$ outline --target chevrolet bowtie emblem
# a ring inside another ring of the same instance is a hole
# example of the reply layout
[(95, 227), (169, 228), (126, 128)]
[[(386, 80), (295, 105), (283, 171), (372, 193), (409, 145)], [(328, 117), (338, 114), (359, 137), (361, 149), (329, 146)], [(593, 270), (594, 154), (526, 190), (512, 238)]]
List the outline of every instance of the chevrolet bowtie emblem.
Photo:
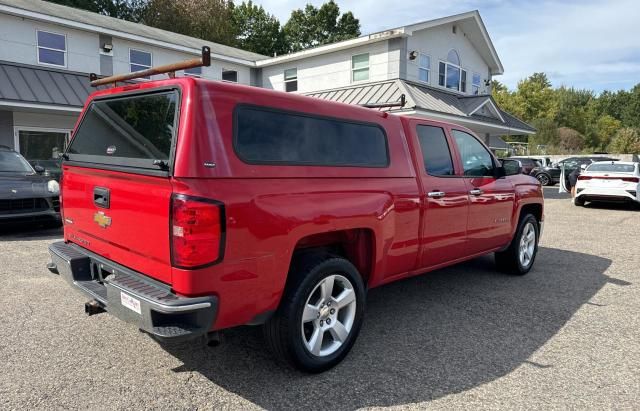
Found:
[(93, 221), (97, 223), (100, 227), (105, 228), (106, 228), (111, 225), (111, 217), (106, 216), (103, 211), (99, 211), (94, 214), (94, 216)]

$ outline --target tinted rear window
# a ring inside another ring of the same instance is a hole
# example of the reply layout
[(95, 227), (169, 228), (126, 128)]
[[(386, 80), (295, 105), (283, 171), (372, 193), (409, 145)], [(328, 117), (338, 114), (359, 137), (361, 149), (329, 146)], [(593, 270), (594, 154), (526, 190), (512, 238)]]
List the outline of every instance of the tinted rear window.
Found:
[(71, 143), (67, 153), (71, 160), (101, 162), (109, 164), (114, 163), (134, 166), (153, 167), (153, 160), (169, 161), (172, 143), (176, 128), (178, 93), (175, 91), (157, 93), (94, 101), (89, 107)]
[(423, 157), (425, 168), (428, 174), (435, 176), (445, 176), (454, 174), (453, 164), (449, 146), (443, 129), (439, 127), (418, 125), (417, 128), (417, 133)]
[(326, 166), (386, 167), (389, 162), (386, 136), (383, 130), (377, 125), (330, 118), (318, 117), (300, 113), (287, 112), (250, 106), (238, 106), (235, 113), (234, 145), (237, 154), (243, 161), (252, 164), (309, 165)]
[(587, 169), (587, 171), (600, 172), (612, 172), (633, 173), (635, 170), (635, 166), (630, 164), (591, 164)]

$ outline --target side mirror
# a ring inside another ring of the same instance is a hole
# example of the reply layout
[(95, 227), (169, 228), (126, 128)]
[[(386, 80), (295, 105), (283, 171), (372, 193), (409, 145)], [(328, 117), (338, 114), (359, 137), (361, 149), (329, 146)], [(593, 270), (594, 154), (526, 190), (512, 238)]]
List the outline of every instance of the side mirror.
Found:
[(502, 169), (503, 175), (501, 176), (508, 176), (520, 174), (522, 173), (522, 167), (520, 166), (520, 162), (513, 160), (501, 160), (502, 167), (497, 168)]
[(40, 165), (35, 165), (34, 168), (35, 172), (39, 174), (43, 174), (45, 172), (45, 168)]

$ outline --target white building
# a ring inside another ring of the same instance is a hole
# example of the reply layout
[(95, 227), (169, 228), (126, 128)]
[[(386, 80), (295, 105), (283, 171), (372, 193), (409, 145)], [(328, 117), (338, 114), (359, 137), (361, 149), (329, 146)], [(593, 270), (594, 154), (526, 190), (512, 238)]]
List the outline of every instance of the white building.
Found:
[(475, 11), (398, 28), (300, 52), (273, 58), (85, 11), (36, 0), (0, 0), (0, 144), (15, 148), (31, 161), (45, 165), (64, 147), (85, 99), (91, 91), (87, 74), (94, 73), (103, 76), (134, 71), (198, 56), (205, 45), (212, 49), (212, 65), (181, 74), (236, 82), (278, 90), (309, 94), (316, 97), (355, 104), (396, 103), (404, 94), (406, 105), (389, 109), (392, 113), (417, 115), (454, 122), (469, 127), (489, 140), (493, 136), (509, 134), (531, 134), (533, 128), (501, 110), (489, 95), (492, 76), (502, 74), (504, 70), (479, 14)]

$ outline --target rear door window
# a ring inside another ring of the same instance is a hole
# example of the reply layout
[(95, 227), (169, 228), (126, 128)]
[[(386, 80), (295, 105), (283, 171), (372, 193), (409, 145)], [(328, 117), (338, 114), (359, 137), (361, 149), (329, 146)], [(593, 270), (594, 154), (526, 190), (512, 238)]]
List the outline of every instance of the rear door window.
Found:
[(168, 164), (176, 131), (179, 95), (176, 90), (146, 94), (96, 100), (90, 104), (67, 151), (70, 160), (76, 161), (158, 169), (158, 164)]
[(447, 176), (454, 175), (454, 169), (450, 149), (444, 131), (441, 127), (422, 125), (417, 125), (417, 134), (423, 157), (425, 170), (429, 175), (436, 176)]
[(386, 134), (379, 125), (332, 118), (322, 117), (261, 107), (240, 105), (235, 109), (234, 146), (237, 154), (242, 161), (251, 164), (266, 164), (324, 166), (387, 167), (389, 162)]

